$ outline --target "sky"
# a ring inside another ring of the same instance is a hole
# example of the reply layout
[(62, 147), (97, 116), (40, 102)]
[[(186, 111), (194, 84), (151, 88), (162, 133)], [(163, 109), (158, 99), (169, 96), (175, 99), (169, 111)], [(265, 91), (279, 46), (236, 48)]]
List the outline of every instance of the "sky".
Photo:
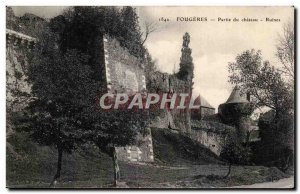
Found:
[[(276, 67), (280, 68), (280, 64), (275, 56), (278, 35), (282, 33), (284, 23), (290, 21), (293, 23), (293, 7), (187, 7), (136, 7), (142, 29), (143, 31), (145, 22), (151, 22), (155, 24), (156, 31), (150, 34), (145, 44), (153, 58), (157, 63), (159, 70), (163, 72), (172, 73), (174, 69), (178, 70), (180, 61), (182, 42), (182, 37), (186, 31), (191, 35), (190, 45), (194, 66), (194, 96), (201, 94), (211, 105), (217, 109), (220, 104), (225, 102), (229, 96), (234, 86), (228, 83), (228, 62), (234, 62), (236, 56), (246, 50), (253, 49), (262, 51), (263, 60), (268, 60)], [(15, 14), (19, 16), (27, 12), (35, 14), (42, 17), (51, 18), (61, 13), (67, 7), (13, 7)], [(198, 17), (207, 18), (207, 22), (201, 21), (177, 21), (177, 17)], [(254, 19), (258, 19), (259, 22), (242, 22), (242, 18)], [(281, 20), (277, 22), (266, 21), (266, 18), (275, 19)], [(218, 21), (219, 18), (226, 19), (226, 17), (232, 21)], [(169, 20), (166, 22), (158, 20), (162, 17)], [(233, 17), (240, 20), (237, 22), (232, 22)]]

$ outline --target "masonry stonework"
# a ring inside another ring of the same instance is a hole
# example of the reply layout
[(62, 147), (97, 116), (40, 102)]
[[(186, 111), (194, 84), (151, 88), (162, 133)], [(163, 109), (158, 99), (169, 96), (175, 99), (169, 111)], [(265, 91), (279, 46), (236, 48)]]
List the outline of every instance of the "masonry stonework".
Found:
[(225, 142), (226, 136), (230, 133), (235, 131), (235, 128), (231, 126), (217, 122), (213, 121), (199, 120), (193, 120), (191, 126), (192, 126), (191, 135), (190, 137), (203, 145), (211, 151), (217, 155), (221, 155), (220, 154), (222, 150), (223, 143)]
[[(103, 42), (105, 73), (107, 92), (114, 93), (125, 93), (146, 92), (146, 80), (144, 72), (144, 66), (140, 60), (132, 55), (124, 48), (120, 46), (119, 42), (115, 39), (105, 35), (103, 38)], [(149, 134), (145, 136), (141, 135), (138, 136), (138, 141), (137, 145), (122, 147), (116, 147), (117, 156), (119, 160), (125, 161), (136, 162), (154, 162), (152, 139), (151, 133), (149, 128)]]
[(146, 91), (146, 83), (144, 71), (144, 65), (135, 57), (129, 54), (129, 52), (124, 48), (122, 48), (117, 40), (109, 37), (110, 36), (104, 36), (103, 43), (104, 41), (104, 48), (105, 64), (107, 88), (108, 92), (115, 93), (142, 92)]
[(31, 88), (27, 81), (26, 73), (28, 65), (28, 55), (31, 51), (34, 46), (36, 39), (34, 38), (10, 29), (6, 29), (6, 104), (7, 110), (6, 108), (7, 114), (7, 137), (14, 132), (10, 117), (10, 112), (16, 112), (21, 110), (25, 107), (28, 102), (28, 97), (24, 96), (16, 96), (15, 93), (20, 92), (24, 94), (26, 93), (30, 94)]

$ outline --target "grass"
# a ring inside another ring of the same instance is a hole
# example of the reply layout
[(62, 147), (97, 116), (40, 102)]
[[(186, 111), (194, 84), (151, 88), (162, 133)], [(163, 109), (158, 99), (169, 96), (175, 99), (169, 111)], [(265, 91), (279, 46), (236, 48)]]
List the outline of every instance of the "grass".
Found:
[[(15, 150), (22, 158), (16, 159), (12, 153), (7, 151), (7, 186), (10, 187), (30, 186), (37, 187), (48, 187), (56, 171), (57, 156), (57, 152), (54, 148), (48, 147), (41, 147), (29, 141), (27, 136), (23, 133), (17, 134), (8, 139), (8, 143), (12, 144)], [(113, 172), (111, 158), (106, 155), (99, 152), (96, 148), (90, 147), (80, 149), (71, 154), (64, 154), (63, 156), (61, 178), (62, 186), (68, 186), (73, 187), (75, 182), (85, 182), (87, 187), (93, 186), (104, 187), (112, 182), (113, 178)]]
[(288, 177), (283, 173), (275, 168), (272, 169), (273, 173), (270, 173), (270, 168), (259, 166), (233, 166), (231, 175), (227, 178), (223, 178), (227, 174), (228, 166), (214, 164), (212, 165), (191, 165), (185, 168), (171, 168), (167, 166), (144, 166), (131, 164), (131, 165), (126, 164), (121, 166), (121, 181), (124, 181), (129, 187), (138, 188), (210, 188), (227, 187), (239, 185), (251, 184), (271, 181), (271, 179), (275, 180)]
[[(121, 178), (121, 183), (120, 187), (143, 188), (198, 188), (221, 187), (249, 184), (264, 182), (286, 177), (288, 176), (275, 168), (270, 168), (259, 166), (233, 166), (231, 176), (225, 179), (223, 178), (229, 168), (223, 163), (213, 154), (195, 142), (179, 134), (159, 129), (152, 129), (154, 152), (156, 159), (154, 163), (141, 165), (123, 162), (120, 162)], [(57, 154), (55, 148), (41, 147), (29, 141), (26, 133), (17, 133), (8, 139), (8, 143), (13, 146), (15, 152), (19, 154), (17, 158), (11, 151), (7, 151), (7, 187), (12, 188), (47, 188), (56, 170), (56, 162)], [(111, 158), (106, 155), (101, 153), (93, 146), (90, 146), (79, 149), (71, 154), (65, 154), (63, 158), (63, 163), (60, 182), (57, 185), (58, 188), (108, 188), (112, 187), (113, 177), (113, 171)]]

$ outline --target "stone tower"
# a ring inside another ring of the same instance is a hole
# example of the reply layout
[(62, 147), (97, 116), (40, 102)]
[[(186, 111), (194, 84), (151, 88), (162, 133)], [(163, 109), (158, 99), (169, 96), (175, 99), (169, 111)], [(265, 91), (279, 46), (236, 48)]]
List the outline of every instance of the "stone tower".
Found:
[(253, 112), (254, 111), (254, 107), (252, 103), (250, 103), (246, 96), (247, 95), (242, 94), (241, 91), (238, 86), (237, 87), (236, 85), (231, 94), (226, 102), (220, 105), (219, 104), (218, 112), (221, 118), (225, 124), (228, 124), (236, 127), (237, 130), (237, 134), (241, 141), (245, 141), (247, 136), (247, 133), (251, 125), (251, 120), (250, 116)]
[(186, 32), (184, 36), (183, 37), (183, 42), (181, 52), (180, 64), (180, 68), (178, 74), (178, 78), (183, 80), (188, 81), (191, 83), (194, 76), (193, 71), (194, 71), (194, 67), (193, 60), (191, 55), (192, 51), (190, 47), (189, 49), (190, 37), (190, 35)]
[[(183, 37), (183, 42), (181, 52), (180, 65), (179, 63), (180, 68), (178, 73), (177, 74), (178, 79), (183, 80), (181, 81), (185, 82), (183, 91), (182, 92), (190, 94), (189, 95), (191, 99), (192, 94), (193, 84), (194, 70), (194, 66), (192, 56), (191, 57), (192, 50), (189, 46), (190, 40), (190, 35), (186, 32)], [(185, 124), (185, 128), (189, 130), (187, 130), (188, 135), (191, 131), (191, 115), (190, 111), (188, 108), (184, 109), (185, 120), (186, 120)]]

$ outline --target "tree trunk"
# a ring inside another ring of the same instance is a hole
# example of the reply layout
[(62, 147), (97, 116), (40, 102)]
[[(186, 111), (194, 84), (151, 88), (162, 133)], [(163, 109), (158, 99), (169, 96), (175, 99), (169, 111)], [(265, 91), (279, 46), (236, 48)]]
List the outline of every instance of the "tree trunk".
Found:
[(113, 156), (112, 159), (113, 159), (114, 175), (114, 185), (116, 188), (117, 184), (117, 183), (120, 179), (120, 171), (118, 163), (116, 151), (115, 146), (113, 149), (113, 154), (112, 152)]
[(230, 162), (229, 165), (228, 172), (224, 177), (224, 178), (228, 178), (231, 172), (231, 168), (232, 164)]
[(58, 147), (58, 158), (57, 167), (57, 171), (50, 185), (50, 187), (55, 187), (56, 183), (57, 183), (57, 179), (60, 178), (61, 167), (62, 163), (62, 159), (63, 149), (60, 147)]

